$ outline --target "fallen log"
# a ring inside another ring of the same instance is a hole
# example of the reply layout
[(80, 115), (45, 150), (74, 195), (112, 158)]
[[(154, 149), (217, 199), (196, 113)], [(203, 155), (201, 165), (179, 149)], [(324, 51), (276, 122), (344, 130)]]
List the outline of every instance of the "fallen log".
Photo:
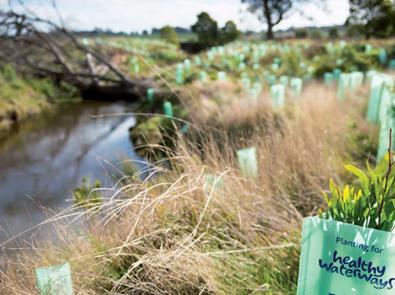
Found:
[(145, 80), (131, 79), (128, 74), (121, 71), (116, 65), (111, 62), (111, 58), (102, 53), (98, 47), (89, 47), (66, 28), (51, 21), (38, 17), (30, 12), (22, 13), (11, 10), (5, 12), (0, 10), (0, 64), (13, 64), (17, 70), (41, 77), (48, 77), (58, 81), (63, 81), (77, 88), (84, 99), (105, 100), (135, 100), (144, 96), (148, 88), (155, 88), (154, 80)]

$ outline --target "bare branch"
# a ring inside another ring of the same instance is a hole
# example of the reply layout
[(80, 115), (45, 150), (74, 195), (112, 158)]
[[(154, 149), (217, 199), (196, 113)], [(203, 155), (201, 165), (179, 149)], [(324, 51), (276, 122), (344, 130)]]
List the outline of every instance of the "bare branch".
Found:
[[(96, 88), (109, 84), (128, 88), (133, 95), (141, 95), (145, 91), (147, 87), (151, 87), (147, 81), (131, 80), (129, 76), (120, 70), (104, 55), (95, 48), (84, 45), (74, 34), (66, 29), (59, 13), (58, 14), (60, 24), (55, 23), (46, 19), (43, 19), (32, 13), (24, 14), (11, 10), (7, 12), (0, 11), (0, 41), (1, 45), (0, 58), (0, 62), (5, 63), (12, 63), (18, 67), (26, 70), (28, 67), (34, 73), (41, 76), (46, 75), (54, 77), (58, 80), (64, 80), (76, 86), (81, 89), (86, 89), (94, 86)], [(56, 4), (53, 4), (55, 9), (57, 10)]]

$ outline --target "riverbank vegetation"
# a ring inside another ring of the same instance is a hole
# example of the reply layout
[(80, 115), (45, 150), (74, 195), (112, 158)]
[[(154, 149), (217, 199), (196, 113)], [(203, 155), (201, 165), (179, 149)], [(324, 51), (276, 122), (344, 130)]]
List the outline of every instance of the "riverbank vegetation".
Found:
[[(101, 202), (81, 203), (46, 222), (55, 228), (56, 239), (35, 241), (32, 252), (17, 251), (16, 257), (4, 259), (1, 286), (7, 294), (29, 294), (34, 288), (33, 269), (39, 266), (56, 264), (62, 261), (70, 261), (73, 270), (74, 288), (80, 294), (108, 293), (113, 294), (295, 294), (297, 277), (300, 225), (303, 216), (315, 213), (324, 203), (322, 192), (331, 177), (341, 181), (344, 177), (342, 166), (344, 162), (353, 162), (357, 154), (361, 159), (368, 156), (363, 148), (367, 141), (372, 143), (368, 151), (375, 150), (375, 129), (364, 120), (367, 91), (362, 88), (356, 95), (350, 95), (344, 103), (339, 102), (334, 88), (315, 83), (308, 86), (301, 97), (291, 103), (282, 111), (273, 110), (267, 102), (268, 98), (263, 94), (254, 101), (249, 96), (235, 95), (233, 83), (213, 83), (187, 104), (194, 118), (190, 123), (191, 135), (178, 134), (172, 139), (177, 142), (173, 150), (167, 150), (167, 157), (152, 165), (150, 176), (142, 180), (136, 175), (125, 175), (114, 188), (95, 188), (93, 195), (101, 194)], [(238, 149), (252, 146), (256, 148), (260, 176), (254, 180), (240, 174), (235, 153)], [(74, 231), (70, 226), (72, 220), (77, 221), (81, 230)], [(207, 175), (215, 175), (215, 182), (207, 182)], [(220, 96), (215, 103), (210, 98), (214, 93)]]
[[(105, 52), (109, 55), (104, 64), (113, 68), (109, 75), (99, 75), (100, 80), (110, 80), (117, 87), (136, 86), (138, 90), (121, 93), (126, 101), (134, 101), (139, 93), (140, 110), (136, 112), (137, 124), (130, 131), (131, 140), (148, 162), (148, 168), (139, 171), (133, 162), (125, 161), (121, 177), (116, 179), (112, 187), (102, 187), (101, 183), (84, 180), (81, 187), (73, 190), (74, 206), (54, 215), (34, 229), (34, 240), (12, 247), (15, 236), (0, 244), (0, 249), (8, 254), (0, 256), (0, 289), (7, 295), (33, 294), (35, 289), (34, 268), (67, 262), (71, 264), (75, 293), (83, 294), (295, 294), (299, 261), (300, 227), (303, 216), (317, 215), (325, 203), (324, 193), (331, 178), (340, 184), (351, 180), (343, 168), (344, 162), (361, 166), (376, 161), (379, 127), (366, 121), (371, 76), (380, 71), (393, 75), (390, 62), (395, 58), (394, 40), (363, 42), (316, 42), (312, 40), (280, 42), (240, 41), (210, 49), (195, 55), (184, 54), (176, 45), (159, 40), (118, 38), (73, 40), (74, 45), (85, 53)], [(8, 68), (0, 77), (6, 81), (4, 100), (29, 99), (36, 108), (48, 106), (49, 97), (54, 97), (52, 84), (27, 84)], [(238, 156), (246, 147), (255, 154), (245, 168)], [(344, 86), (340, 75), (351, 73), (358, 78)], [(96, 76), (90, 72), (87, 87), (108, 86), (95, 81)], [(78, 64), (81, 69), (90, 61), (87, 53)], [(245, 173), (242, 169), (254, 166), (254, 173)], [(272, 89), (283, 89), (282, 96)], [(96, 64), (98, 72), (104, 67)]]
[(13, 67), (9, 65), (5, 65), (0, 70), (0, 139), (3, 132), (3, 134), (13, 126), (42, 112), (51, 110), (52, 106), (57, 103), (74, 100), (78, 99), (78, 93), (68, 84), (56, 85), (51, 79), (41, 79), (17, 73)]
[[(21, 120), (38, 113), (44, 109), (48, 108), (49, 104), (48, 99), (44, 92), (43, 92), (32, 85), (31, 81), (27, 81), (19, 77), (13, 69), (12, 67), (8, 66), (3, 68), (0, 72), (0, 132), (8, 129), (14, 123)], [(48, 90), (51, 90), (50, 85)], [(44, 85), (47, 87), (48, 83)]]

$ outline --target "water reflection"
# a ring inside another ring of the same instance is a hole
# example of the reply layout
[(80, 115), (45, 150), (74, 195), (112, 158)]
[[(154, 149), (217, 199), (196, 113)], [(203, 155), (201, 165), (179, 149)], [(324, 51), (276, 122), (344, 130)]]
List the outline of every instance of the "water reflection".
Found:
[[(73, 188), (79, 184), (84, 175), (92, 180), (99, 179), (106, 185), (111, 185), (112, 178), (119, 173), (112, 165), (120, 167), (122, 159), (143, 160), (134, 153), (133, 148), (128, 136), (128, 128), (135, 124), (135, 118), (128, 116), (102, 117), (93, 119), (91, 115), (130, 112), (128, 105), (119, 103), (115, 104), (85, 102), (60, 106), (56, 111), (22, 124), (10, 133), (9, 138), (0, 144), (0, 228), (6, 228), (7, 233), (16, 234), (44, 220), (45, 216), (40, 205), (53, 209), (64, 208), (70, 200)], [(0, 241), (4, 240), (6, 236), (5, 231), (0, 231)]]

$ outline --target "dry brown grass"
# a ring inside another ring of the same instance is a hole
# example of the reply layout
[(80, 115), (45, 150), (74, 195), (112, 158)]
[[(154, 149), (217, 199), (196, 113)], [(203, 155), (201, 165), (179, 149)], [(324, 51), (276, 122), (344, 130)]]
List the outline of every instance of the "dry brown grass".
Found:
[[(168, 160), (172, 169), (163, 168), (158, 162), (152, 176), (144, 181), (125, 179), (119, 186), (103, 192), (103, 203), (84, 211), (73, 208), (62, 213), (67, 219), (53, 223), (61, 242), (55, 244), (38, 240), (31, 252), (15, 251), (14, 255), (1, 257), (0, 288), (3, 294), (35, 294), (33, 272), (35, 267), (59, 263), (66, 260), (71, 262), (76, 294), (294, 294), (297, 274), (299, 229), (302, 216), (313, 213), (322, 204), (321, 191), (326, 188), (329, 177), (340, 178), (343, 161), (350, 159), (348, 137), (351, 121), (364, 130), (370, 130), (364, 121), (361, 110), (366, 102), (360, 95), (350, 96), (344, 104), (337, 102), (334, 90), (315, 84), (307, 87), (302, 97), (291, 101), (285, 110), (277, 112), (271, 110), (267, 97), (263, 96), (254, 102), (247, 97), (241, 99), (234, 92), (233, 85), (220, 84), (204, 88), (203, 96), (185, 103), (190, 108), (192, 132), (187, 137), (180, 135), (175, 149)], [(236, 149), (250, 146), (257, 147), (259, 166), (259, 177), (252, 181), (241, 176), (237, 168)], [(205, 194), (203, 189), (205, 173), (221, 175), (225, 187), (220, 191), (211, 190), (210, 194)], [(81, 231), (58, 225), (78, 217), (83, 226)], [(216, 104), (209, 99), (217, 92)]]

